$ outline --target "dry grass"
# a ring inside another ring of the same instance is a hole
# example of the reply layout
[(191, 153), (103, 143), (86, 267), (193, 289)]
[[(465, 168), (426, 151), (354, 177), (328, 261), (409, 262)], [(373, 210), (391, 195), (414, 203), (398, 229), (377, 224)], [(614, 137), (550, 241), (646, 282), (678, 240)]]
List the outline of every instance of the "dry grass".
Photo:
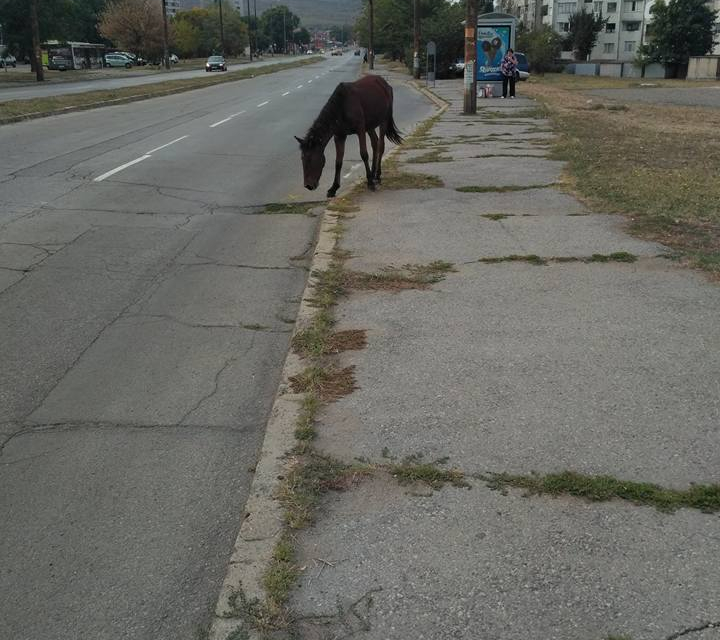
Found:
[(331, 366), (326, 367), (316, 366), (311, 366), (300, 373), (289, 378), (290, 384), (294, 393), (314, 393), (321, 402), (331, 402), (351, 393), (358, 388), (356, 384), (354, 373), (355, 367), (349, 366), (341, 369)]
[[(526, 92), (546, 103), (559, 135), (551, 156), (569, 161), (565, 186), (581, 197), (591, 208), (605, 212), (618, 212), (630, 216), (632, 231), (642, 237), (661, 242), (673, 248), (684, 261), (720, 276), (720, 180), (717, 172), (720, 165), (720, 109), (670, 105), (630, 104), (624, 109), (591, 109), (590, 96), (581, 91), (602, 86), (633, 86), (625, 80), (546, 76), (544, 80), (530, 84)], [(676, 86), (678, 81), (657, 81), (664, 86)]]

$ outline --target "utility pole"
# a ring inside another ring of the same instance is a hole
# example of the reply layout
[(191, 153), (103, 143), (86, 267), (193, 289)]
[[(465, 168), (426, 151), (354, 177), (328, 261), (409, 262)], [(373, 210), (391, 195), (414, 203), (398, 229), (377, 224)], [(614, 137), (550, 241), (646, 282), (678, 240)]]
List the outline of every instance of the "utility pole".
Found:
[(250, 59), (251, 63), (253, 59), (253, 47), (251, 29), (250, 1), (251, 0), (247, 0), (247, 18), (249, 45)]
[(257, 8), (257, 0), (254, 0), (254, 28), (255, 40), (256, 56), (258, 55), (257, 52), (257, 33), (258, 29)]
[(374, 35), (374, 6), (373, 0), (368, 0), (369, 8), (369, 34), (368, 55), (369, 69), (374, 71), (374, 41), (373, 43)]
[(33, 54), (35, 61), (36, 80), (40, 82), (44, 81), (44, 72), (42, 60), (42, 55), (40, 43), (40, 37), (38, 13), (38, 0), (31, 0), (30, 8), (31, 14), (32, 44), (33, 42)]
[(287, 52), (287, 48), (286, 27), (286, 20), (287, 8), (283, 13), (283, 52), (286, 56)]
[(223, 0), (218, 0), (219, 14), (220, 37), (221, 49), (221, 53), (224, 57), (225, 53), (224, 29), (223, 20), (223, 15), (222, 8)]
[(414, 32), (414, 44), (413, 67), (413, 76), (416, 80), (420, 78), (420, 17), (419, 0), (413, 0), (414, 18), (413, 24)]
[(163, 29), (163, 61), (166, 71), (170, 69), (169, 55), (168, 42), (168, 30), (167, 13), (166, 0), (162, 0), (162, 7)]
[(477, 0), (466, 0), (465, 44), (464, 90), (464, 102), (463, 113), (467, 115), (474, 115), (477, 111), (477, 71), (476, 67), (477, 57)]

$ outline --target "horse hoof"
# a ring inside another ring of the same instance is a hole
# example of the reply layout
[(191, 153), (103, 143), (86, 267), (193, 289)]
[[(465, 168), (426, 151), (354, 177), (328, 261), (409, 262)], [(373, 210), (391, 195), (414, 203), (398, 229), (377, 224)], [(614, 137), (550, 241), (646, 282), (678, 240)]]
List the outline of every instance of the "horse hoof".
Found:
[(373, 182), (369, 182), (368, 185), (368, 189), (371, 191), (375, 191), (376, 189), (375, 183)]
[(327, 191), (326, 197), (331, 198), (335, 197), (336, 195), (337, 190), (331, 189)]

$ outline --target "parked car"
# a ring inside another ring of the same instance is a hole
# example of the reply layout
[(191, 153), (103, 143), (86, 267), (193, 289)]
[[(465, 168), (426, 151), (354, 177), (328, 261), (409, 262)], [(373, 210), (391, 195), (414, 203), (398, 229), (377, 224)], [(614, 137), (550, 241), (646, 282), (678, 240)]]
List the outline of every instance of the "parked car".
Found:
[(339, 48), (334, 48), (331, 52), (331, 56), (342, 56), (343, 54), (342, 50)]
[(6, 67), (11, 67), (15, 68), (17, 63), (16, 58), (12, 54), (8, 54), (0, 59), (0, 68)]
[(143, 66), (147, 64), (147, 61), (141, 57), (135, 54), (123, 51), (124, 52), (114, 52), (123, 55), (130, 59), (133, 65), (138, 66)]
[(175, 64), (179, 62), (179, 59), (177, 55), (175, 54), (170, 54), (169, 57), (170, 62), (173, 64)]
[(214, 70), (227, 71), (227, 68), (225, 60), (223, 56), (210, 56), (207, 61), (205, 66), (206, 72), (210, 72)]
[(133, 60), (124, 54), (118, 53), (109, 53), (105, 54), (105, 58), (104, 67), (120, 67), (131, 68), (133, 65)]
[(516, 74), (516, 79), (520, 81), (524, 81), (528, 79), (530, 74), (529, 71), (529, 64), (527, 58), (524, 53), (520, 53), (516, 52), (515, 54), (518, 64)]
[(68, 57), (56, 55), (49, 58), (47, 68), (50, 70), (58, 70), (63, 71), (74, 68), (72, 62)]
[(307, 55), (311, 55), (315, 52), (311, 49), (308, 49), (306, 52)]
[(464, 74), (465, 64), (464, 59), (460, 58), (455, 61), (455, 62), (451, 64), (449, 68), (449, 72), (451, 76), (456, 76)]

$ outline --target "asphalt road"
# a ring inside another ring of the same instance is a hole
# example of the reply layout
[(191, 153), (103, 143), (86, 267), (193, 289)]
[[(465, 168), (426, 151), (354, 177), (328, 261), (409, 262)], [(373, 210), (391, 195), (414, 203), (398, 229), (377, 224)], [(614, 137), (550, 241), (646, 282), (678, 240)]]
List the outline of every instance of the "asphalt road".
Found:
[[(262, 213), (264, 203), (321, 198), (333, 178), (327, 170), (317, 192), (304, 191), (295, 134), (303, 134), (337, 83), (357, 77), (359, 59), (345, 56), (312, 66), (172, 96), (0, 127), (0, 487), (0, 638), (16, 640), (176, 640), (195, 637), (209, 618), (242, 517), (253, 469), (304, 283), (318, 218), (298, 215)], [(395, 118), (403, 130), (431, 113), (431, 104), (406, 86), (395, 85)], [(360, 167), (355, 139), (348, 144), (345, 173), (352, 182)]]
[[(74, 94), (100, 90), (110, 90), (156, 83), (166, 81), (204, 77), (208, 74), (204, 69), (183, 71), (173, 70), (169, 72), (146, 72), (116, 68), (103, 70), (103, 73), (115, 73), (118, 77), (99, 79), (95, 79), (90, 76), (85, 80), (74, 82), (41, 83), (17, 86), (0, 86), (0, 102), (21, 99), (28, 99), (54, 96), (64, 94)], [(231, 65), (227, 66), (229, 71), (265, 66), (299, 59), (300, 56), (278, 56), (276, 57), (267, 57), (261, 60), (255, 60), (251, 63)], [(83, 73), (92, 74), (92, 71), (74, 73)]]

